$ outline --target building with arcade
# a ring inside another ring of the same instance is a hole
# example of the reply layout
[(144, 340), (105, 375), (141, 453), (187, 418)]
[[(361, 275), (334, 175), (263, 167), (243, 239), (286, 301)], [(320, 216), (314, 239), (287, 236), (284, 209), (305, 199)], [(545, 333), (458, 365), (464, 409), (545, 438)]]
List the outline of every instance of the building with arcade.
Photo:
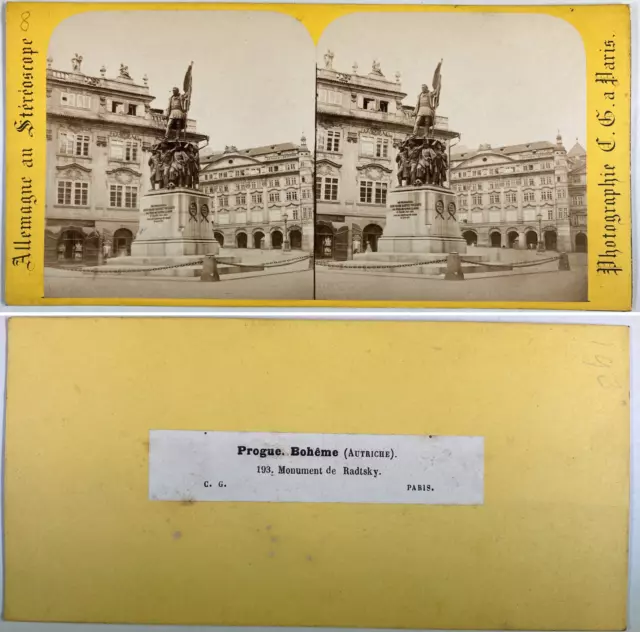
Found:
[(313, 243), (313, 157), (306, 143), (306, 139), (303, 135), (299, 145), (287, 142), (266, 146), (242, 149), (231, 146), (221, 151), (201, 155), (200, 189), (210, 195), (214, 236), (222, 247), (244, 249), (277, 250), (287, 246), (293, 250), (311, 251)]
[(577, 141), (568, 153), (559, 132), (555, 142), (542, 141), (495, 147), (485, 143), (476, 150), (453, 150), (451, 154), (451, 185), (455, 192), (463, 236), (469, 245), (526, 249), (537, 248), (541, 239), (546, 250), (559, 251), (587, 251), (586, 215), (586, 152)]

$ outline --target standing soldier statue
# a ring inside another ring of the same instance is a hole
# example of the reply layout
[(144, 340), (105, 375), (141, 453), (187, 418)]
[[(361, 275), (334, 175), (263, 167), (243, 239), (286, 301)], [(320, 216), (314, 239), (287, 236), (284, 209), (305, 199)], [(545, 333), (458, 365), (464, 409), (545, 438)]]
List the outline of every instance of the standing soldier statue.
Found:
[(168, 141), (171, 129), (176, 129), (176, 134), (175, 141), (179, 140), (181, 130), (186, 139), (186, 128), (187, 116), (191, 100), (192, 84), (192, 70), (193, 62), (191, 62), (184, 79), (183, 88), (183, 95), (180, 94), (179, 88), (174, 86), (165, 115), (167, 119), (167, 126), (165, 136)]
[(426, 84), (422, 84), (422, 90), (418, 97), (414, 113), (415, 119), (413, 134), (417, 136), (420, 127), (425, 126), (425, 136), (430, 135), (433, 129), (435, 120), (435, 113), (439, 104), (439, 100), (441, 87), (441, 69), (442, 61), (441, 59), (434, 73), (432, 88), (431, 93)]

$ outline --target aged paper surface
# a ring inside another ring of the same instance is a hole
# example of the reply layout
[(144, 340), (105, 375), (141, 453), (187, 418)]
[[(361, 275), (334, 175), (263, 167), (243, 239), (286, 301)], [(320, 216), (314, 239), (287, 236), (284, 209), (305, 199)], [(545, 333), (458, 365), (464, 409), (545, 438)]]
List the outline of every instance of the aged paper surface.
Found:
[(252, 305), (514, 307), (629, 310), (631, 302), (630, 171), (630, 23), (628, 6), (358, 6), (354, 5), (9, 3), (7, 14), (7, 302), (11, 304)]
[[(183, 624), (500, 629), (624, 629), (626, 616), (629, 452), (628, 330), (623, 327), (510, 324), (274, 321), (182, 319), (15, 318), (10, 320), (5, 481), (5, 618), (9, 620)], [(210, 502), (185, 494), (182, 500), (150, 500), (150, 438), (166, 431), (238, 433), (259, 433), (261, 443), (238, 441), (235, 450), (257, 467), (278, 466), (267, 450), (299, 448), (294, 457), (324, 460), (322, 451), (350, 447), (377, 452), (365, 457), (384, 458), (407, 437), (482, 438), (484, 446), (484, 496), (481, 503), (468, 505), (402, 504), (379, 502), (320, 502), (307, 481), (290, 488), (311, 502), (276, 502), (268, 490), (258, 502)], [(264, 434), (291, 433), (305, 441), (265, 441)], [(323, 443), (308, 436), (337, 435)]]

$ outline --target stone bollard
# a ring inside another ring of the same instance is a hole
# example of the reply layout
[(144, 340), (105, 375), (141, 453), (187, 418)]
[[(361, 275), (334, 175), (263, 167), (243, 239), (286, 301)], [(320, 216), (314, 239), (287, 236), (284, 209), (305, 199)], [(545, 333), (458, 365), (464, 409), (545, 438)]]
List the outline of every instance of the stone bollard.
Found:
[(563, 252), (564, 253), (560, 253), (559, 257), (558, 266), (558, 270), (565, 271), (570, 271), (570, 265), (569, 261), (568, 254)]
[(309, 264), (308, 268), (309, 270), (313, 270), (314, 268), (314, 256), (312, 253), (309, 257)]
[(459, 253), (449, 253), (447, 259), (447, 266), (444, 278), (446, 280), (464, 280), (464, 275), (462, 269), (460, 257)]
[(208, 282), (219, 282), (220, 278), (216, 259), (214, 255), (208, 255), (204, 258), (203, 262), (200, 280)]

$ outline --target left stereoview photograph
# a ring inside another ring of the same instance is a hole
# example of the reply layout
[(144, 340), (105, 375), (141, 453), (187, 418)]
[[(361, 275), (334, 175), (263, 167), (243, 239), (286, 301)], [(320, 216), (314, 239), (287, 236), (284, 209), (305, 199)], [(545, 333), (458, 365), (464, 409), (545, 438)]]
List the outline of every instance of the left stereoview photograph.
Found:
[(44, 296), (60, 298), (116, 298), (313, 299), (314, 293), (312, 264), (314, 199), (313, 176), (315, 97), (315, 48), (306, 28), (291, 17), (266, 11), (147, 11), (88, 12), (65, 19), (54, 31), (48, 48), (46, 116), (47, 120)]

